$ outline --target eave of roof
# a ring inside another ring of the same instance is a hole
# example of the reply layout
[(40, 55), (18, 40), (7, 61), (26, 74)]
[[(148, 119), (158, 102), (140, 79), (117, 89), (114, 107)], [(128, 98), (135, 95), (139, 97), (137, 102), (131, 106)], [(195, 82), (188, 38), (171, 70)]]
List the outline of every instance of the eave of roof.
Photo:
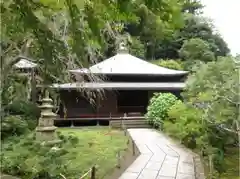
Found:
[(38, 67), (37, 66), (37, 64), (30, 61), (25, 58), (21, 58), (15, 65), (14, 63), (14, 67), (18, 69), (30, 69)]
[(51, 85), (51, 88), (64, 89), (130, 89), (134, 90), (139, 89), (145, 90), (150, 89), (162, 89), (160, 90), (167, 89), (172, 89), (179, 90), (184, 88), (185, 87), (185, 83), (155, 83), (157, 82), (152, 83), (148, 83), (144, 82), (140, 83), (133, 82), (135, 83), (127, 82), (122, 82), (118, 83), (114, 82), (103, 82), (99, 83), (71, 83), (59, 84), (55, 84)]
[(140, 75), (149, 76), (181, 76), (181, 75), (183, 76), (187, 74), (189, 72), (184, 73), (170, 74), (164, 74), (148, 73), (103, 73), (97, 72), (99, 73), (93, 72), (89, 72), (91, 71), (85, 72), (81, 71), (81, 69), (77, 69), (73, 70), (70, 70), (68, 71), (75, 75), (83, 75), (92, 74), (101, 76), (102, 75), (119, 75), (124, 76), (122, 75), (129, 76), (134, 75), (139, 76), (137, 75), (142, 76)]

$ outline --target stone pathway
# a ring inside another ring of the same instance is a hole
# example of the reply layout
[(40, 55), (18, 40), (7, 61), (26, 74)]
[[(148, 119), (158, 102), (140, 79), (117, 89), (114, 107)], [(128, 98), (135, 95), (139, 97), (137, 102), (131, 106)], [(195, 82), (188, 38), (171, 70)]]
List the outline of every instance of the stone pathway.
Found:
[(129, 134), (135, 142), (136, 145), (141, 153), (138, 157), (125, 171), (120, 177), (119, 179), (195, 179), (194, 163), (193, 159), (194, 153), (178, 144), (174, 142), (169, 138), (163, 134), (153, 129), (128, 129)]
[(0, 172), (0, 179), (21, 179), (13, 176), (12, 176), (4, 174), (1, 174)]

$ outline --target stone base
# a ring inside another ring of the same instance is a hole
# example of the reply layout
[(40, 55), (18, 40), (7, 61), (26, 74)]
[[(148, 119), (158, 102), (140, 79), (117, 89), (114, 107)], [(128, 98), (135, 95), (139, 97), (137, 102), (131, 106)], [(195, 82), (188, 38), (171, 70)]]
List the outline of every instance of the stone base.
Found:
[(51, 127), (37, 127), (36, 130), (36, 139), (40, 141), (52, 141), (56, 140), (57, 137), (56, 136), (55, 130), (58, 128), (54, 126)]
[(58, 144), (62, 143), (62, 140), (58, 139), (54, 139), (56, 140), (48, 141), (44, 141), (40, 144), (43, 146), (51, 146), (52, 147), (57, 145)]
[(53, 132), (58, 128), (56, 126), (52, 126), (46, 127), (37, 126), (36, 129), (37, 132)]

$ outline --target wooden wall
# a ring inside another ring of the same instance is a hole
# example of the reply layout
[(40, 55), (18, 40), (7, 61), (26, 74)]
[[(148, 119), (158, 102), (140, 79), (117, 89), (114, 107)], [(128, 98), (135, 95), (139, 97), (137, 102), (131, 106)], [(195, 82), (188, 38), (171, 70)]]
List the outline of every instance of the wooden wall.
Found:
[(106, 90), (104, 95), (103, 99), (100, 99), (99, 102), (98, 110), (97, 110), (99, 114), (105, 114), (109, 115), (110, 113), (112, 114), (116, 114), (118, 112), (117, 109), (117, 96), (115, 91)]

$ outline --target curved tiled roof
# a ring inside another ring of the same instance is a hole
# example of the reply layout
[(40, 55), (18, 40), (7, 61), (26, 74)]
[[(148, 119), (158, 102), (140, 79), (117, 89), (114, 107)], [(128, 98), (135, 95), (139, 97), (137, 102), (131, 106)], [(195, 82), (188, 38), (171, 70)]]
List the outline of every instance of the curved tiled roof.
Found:
[(189, 73), (186, 71), (182, 71), (165, 68), (151, 63), (131, 55), (126, 52), (120, 52), (116, 54), (116, 55), (101, 62), (92, 66), (88, 69), (82, 69), (70, 70), (70, 72), (77, 73), (85, 73), (106, 74), (140, 74), (145, 75), (143, 74), (150, 75), (183, 75)]

